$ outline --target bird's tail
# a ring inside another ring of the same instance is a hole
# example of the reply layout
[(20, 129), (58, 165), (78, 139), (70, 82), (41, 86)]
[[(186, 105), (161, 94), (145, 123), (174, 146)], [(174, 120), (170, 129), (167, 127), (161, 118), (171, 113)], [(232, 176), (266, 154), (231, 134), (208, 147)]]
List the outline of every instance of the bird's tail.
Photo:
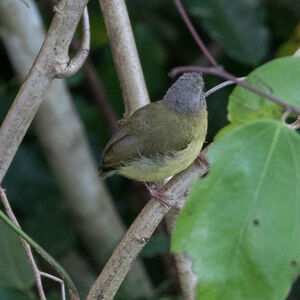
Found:
[(113, 175), (117, 172), (116, 171), (114, 168), (102, 168), (102, 167), (101, 165), (98, 169), (98, 173), (100, 178), (103, 179), (104, 179)]

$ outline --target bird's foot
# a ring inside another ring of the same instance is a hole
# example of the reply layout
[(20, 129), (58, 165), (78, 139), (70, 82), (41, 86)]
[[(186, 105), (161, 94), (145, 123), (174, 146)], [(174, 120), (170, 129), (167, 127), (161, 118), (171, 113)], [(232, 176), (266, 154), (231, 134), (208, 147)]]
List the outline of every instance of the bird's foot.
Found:
[(199, 153), (199, 154), (196, 159), (199, 164), (201, 165), (203, 163), (209, 168), (210, 165), (207, 159), (203, 154)]
[(156, 200), (166, 207), (167, 207), (171, 206), (165, 201), (171, 199), (163, 193), (157, 190), (150, 187), (148, 183), (144, 182), (144, 184), (146, 187), (151, 197), (155, 198)]

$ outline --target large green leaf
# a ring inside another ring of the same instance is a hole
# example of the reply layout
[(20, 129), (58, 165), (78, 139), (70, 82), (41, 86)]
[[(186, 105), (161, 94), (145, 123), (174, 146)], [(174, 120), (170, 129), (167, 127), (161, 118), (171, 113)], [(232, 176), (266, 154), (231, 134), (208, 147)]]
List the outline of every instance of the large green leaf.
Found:
[(34, 282), (33, 272), (28, 261), (23, 247), (19, 238), (16, 233), (9, 229), (7, 225), (0, 221), (0, 235), (1, 239), (0, 244), (0, 285), (3, 286), (20, 290), (25, 291), (31, 288)]
[[(300, 94), (299, 90), (300, 82), (300, 57), (285, 57), (283, 58), (276, 59), (261, 66), (249, 74), (246, 80), (250, 85), (264, 91), (285, 102), (300, 108)], [(228, 107), (228, 120), (232, 123), (224, 128), (217, 134), (216, 139), (240, 125), (256, 119), (268, 118), (273, 119), (279, 119), (283, 113), (283, 108), (267, 99), (240, 86), (237, 86), (230, 95)]]
[[(299, 89), (300, 83), (300, 57), (285, 57), (283, 58), (276, 59), (261, 66), (250, 73), (246, 80), (247, 83), (270, 94), (275, 97), (280, 99), (287, 103), (300, 108), (300, 93)], [(282, 108), (269, 100), (240, 86), (237, 86), (230, 95), (228, 109), (228, 118), (230, 122), (240, 124), (253, 119), (262, 118), (279, 118)]]
[(225, 300), (284, 300), (300, 270), (300, 172), (300, 136), (280, 122), (272, 120), (256, 120), (237, 128), (221, 138), (209, 149), (208, 158), (211, 163), (210, 173), (204, 180), (196, 180), (187, 203), (178, 219), (172, 242), (172, 249), (176, 252), (185, 252), (192, 258), (194, 270), (198, 274), (197, 299), (206, 300), (220, 299)]
[(198, 19), (213, 38), (222, 42), (229, 55), (243, 63), (251, 64), (255, 64), (261, 61), (266, 55), (268, 48), (268, 39), (269, 33), (264, 21), (264, 13), (262, 8), (259, 4), (258, 0), (243, 1), (235, 0), (229, 2), (226, 0), (188, 0), (189, 12)]

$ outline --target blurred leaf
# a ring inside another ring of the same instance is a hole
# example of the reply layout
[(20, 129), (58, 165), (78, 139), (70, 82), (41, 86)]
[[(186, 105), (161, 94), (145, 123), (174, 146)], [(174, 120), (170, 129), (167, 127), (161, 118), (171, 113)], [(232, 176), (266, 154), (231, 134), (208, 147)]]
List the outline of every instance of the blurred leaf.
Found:
[(108, 37), (107, 35), (105, 26), (104, 21), (101, 15), (99, 15), (99, 9), (95, 9), (97, 10), (90, 10), (90, 17), (91, 37), (91, 49), (97, 48), (103, 45), (108, 43)]
[(212, 38), (222, 42), (229, 55), (240, 62), (248, 64), (257, 64), (265, 57), (268, 51), (268, 45), (269, 33), (265, 23), (264, 13), (263, 9), (258, 0), (250, 0), (244, 1), (236, 0), (228, 2), (227, 0), (187, 0), (189, 11), (200, 22), (201, 22)]
[(210, 148), (208, 155), (211, 166), (209, 175), (203, 180), (197, 179), (193, 187), (187, 203), (179, 217), (172, 241), (172, 250), (176, 252), (185, 252), (192, 258), (199, 280), (197, 291), (198, 299), (207, 300), (221, 299), (226, 300), (264, 300), (268, 299), (277, 300), (285, 299), (293, 282), (298, 276), (300, 269), (300, 217), (299, 213), (300, 187), (300, 136), (280, 122), (272, 120), (257, 120), (241, 126), (220, 139)]
[(293, 55), (300, 46), (300, 22), (295, 29), (293, 33), (290, 37), (287, 42), (283, 43), (279, 48), (277, 54), (278, 57), (289, 56)]
[(121, 90), (118, 79), (117, 74), (114, 67), (114, 63), (109, 45), (103, 48), (103, 52), (100, 60), (99, 61), (100, 63), (97, 69), (99, 70), (100, 76), (102, 80), (110, 102), (111, 102), (114, 107), (116, 112), (120, 117), (124, 111), (124, 107)]
[(43, 203), (42, 202), (40, 206), (36, 206), (32, 213), (32, 215), (25, 218), (24, 229), (37, 241), (51, 254), (56, 257), (60, 257), (64, 255), (75, 244), (76, 240), (74, 229), (72, 226), (71, 221), (69, 217), (64, 210), (61, 203), (54, 200), (51, 202), (48, 201)]
[(79, 85), (83, 82), (83, 72), (82, 67), (80, 70), (73, 75), (69, 77), (66, 78), (67, 83), (70, 88), (75, 87)]
[(17, 206), (18, 210), (27, 215), (31, 214), (34, 207), (40, 204), (42, 199), (46, 201), (45, 197), (48, 199), (58, 198), (59, 195), (55, 179), (46, 164), (38, 145), (31, 143), (23, 143), (19, 149), (5, 178), (3, 185), (7, 190), (7, 194), (10, 202)]
[(23, 291), (29, 290), (32, 286), (34, 282), (33, 272), (26, 256), (25, 251), (17, 234), (14, 232), (1, 220), (0, 223), (0, 234), (1, 238), (0, 249), (0, 282), (1, 286), (17, 289)]
[(170, 244), (168, 236), (163, 234), (155, 234), (157, 235), (153, 235), (150, 240), (143, 249), (141, 253), (141, 256), (145, 258), (150, 258), (160, 254), (168, 253), (170, 248)]
[(0, 299), (3, 300), (28, 300), (28, 295), (25, 294), (25, 293), (12, 289), (7, 288), (5, 287), (1, 287), (0, 285)]
[(50, 291), (52, 292), (48, 293), (47, 298), (49, 300), (60, 300), (62, 299), (61, 292), (57, 291)]

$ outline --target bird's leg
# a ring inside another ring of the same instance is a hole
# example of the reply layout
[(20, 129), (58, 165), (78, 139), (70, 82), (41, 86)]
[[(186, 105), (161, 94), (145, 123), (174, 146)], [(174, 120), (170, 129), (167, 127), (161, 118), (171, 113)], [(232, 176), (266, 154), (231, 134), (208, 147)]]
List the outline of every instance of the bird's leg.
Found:
[(199, 153), (199, 154), (196, 159), (199, 164), (203, 163), (209, 168), (210, 165), (207, 159), (203, 154)]
[(155, 189), (151, 188), (148, 183), (144, 182), (143, 182), (144, 184), (151, 196), (152, 197), (154, 198), (166, 207), (167, 207), (171, 206), (165, 202), (167, 201), (164, 200), (169, 200), (169, 197), (168, 197), (164, 194), (160, 192)]

